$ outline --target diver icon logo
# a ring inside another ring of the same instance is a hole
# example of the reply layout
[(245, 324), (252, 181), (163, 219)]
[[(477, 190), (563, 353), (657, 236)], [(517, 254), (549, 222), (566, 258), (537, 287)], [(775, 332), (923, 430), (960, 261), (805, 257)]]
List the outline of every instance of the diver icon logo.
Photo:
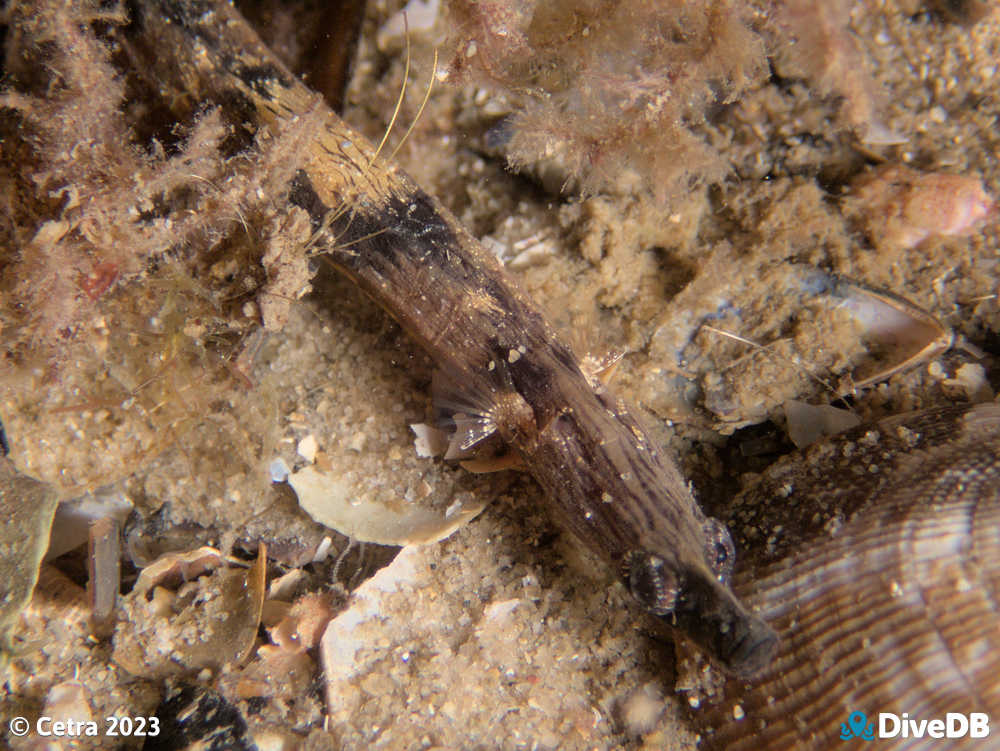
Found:
[(868, 723), (865, 713), (858, 711), (854, 711), (849, 715), (847, 723), (841, 723), (841, 731), (840, 736), (841, 740), (848, 740), (852, 738), (858, 738), (868, 741), (874, 740), (875, 736), (874, 730), (875, 722)]

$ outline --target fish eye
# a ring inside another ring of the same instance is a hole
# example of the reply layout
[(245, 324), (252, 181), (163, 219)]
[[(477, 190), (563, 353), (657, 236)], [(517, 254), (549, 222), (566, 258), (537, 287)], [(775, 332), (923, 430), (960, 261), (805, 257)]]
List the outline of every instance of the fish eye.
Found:
[(728, 528), (720, 521), (710, 517), (705, 525), (706, 553), (711, 570), (721, 583), (727, 584), (733, 571), (735, 560), (735, 550)]
[(645, 551), (635, 551), (628, 558), (628, 585), (633, 596), (651, 613), (658, 616), (665, 616), (672, 612), (676, 606), (679, 589), (679, 583), (677, 577), (669, 568), (665, 560)]

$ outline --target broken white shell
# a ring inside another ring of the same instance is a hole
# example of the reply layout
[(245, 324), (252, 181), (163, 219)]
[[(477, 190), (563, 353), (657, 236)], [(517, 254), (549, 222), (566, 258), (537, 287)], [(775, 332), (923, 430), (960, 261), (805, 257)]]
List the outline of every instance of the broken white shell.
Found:
[(480, 513), (486, 504), (469, 494), (463, 494), (443, 509), (431, 505), (411, 503), (400, 497), (391, 501), (359, 499), (351, 485), (337, 477), (321, 472), (313, 464), (290, 475), (288, 481), (298, 497), (300, 505), (314, 520), (358, 541), (390, 545), (402, 545), (433, 542), (443, 539)]

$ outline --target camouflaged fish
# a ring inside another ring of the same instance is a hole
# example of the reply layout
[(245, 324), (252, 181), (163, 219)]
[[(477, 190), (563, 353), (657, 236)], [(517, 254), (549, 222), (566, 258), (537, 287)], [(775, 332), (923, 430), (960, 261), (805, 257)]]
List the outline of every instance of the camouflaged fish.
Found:
[(322, 111), (326, 125), (300, 156), (300, 162), (288, 186), (287, 203), (305, 210), (332, 263), (389, 313), (432, 356), (464, 408), (455, 442), (464, 450), (498, 434), (543, 488), (564, 524), (620, 572), (627, 587), (648, 611), (684, 633), (733, 673), (748, 675), (767, 665), (777, 646), (776, 633), (737, 601), (726, 583), (733, 564), (733, 547), (726, 527), (702, 513), (673, 461), (662, 453), (627, 407), (581, 368), (579, 361), (495, 259), (442, 206), (395, 166), (378, 159), (375, 148), (349, 127), (275, 58), (230, 4), (200, 0), (141, 2), (128, 34), (167, 55), (193, 98), (217, 107), (254, 136), (287, 120)]

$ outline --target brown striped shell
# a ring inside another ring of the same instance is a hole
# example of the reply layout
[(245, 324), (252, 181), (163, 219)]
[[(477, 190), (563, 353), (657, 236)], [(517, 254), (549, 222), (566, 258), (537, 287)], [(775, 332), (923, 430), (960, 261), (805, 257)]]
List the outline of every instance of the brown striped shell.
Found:
[[(1000, 723), (1000, 404), (933, 410), (862, 427), (803, 452), (767, 472), (759, 485), (737, 500), (735, 529), (744, 531), (744, 548), (756, 561), (738, 578), (734, 590), (782, 635), (782, 647), (767, 671), (751, 683), (728, 680), (720, 702), (709, 703), (699, 717), (706, 749), (815, 749), (860, 747), (857, 739), (843, 744), (840, 727), (854, 711), (864, 712), (871, 722), (883, 711), (920, 720), (944, 719), (947, 712), (984, 712)], [(990, 739), (876, 738), (879, 748), (987, 748), (1000, 728), (993, 727)]]

